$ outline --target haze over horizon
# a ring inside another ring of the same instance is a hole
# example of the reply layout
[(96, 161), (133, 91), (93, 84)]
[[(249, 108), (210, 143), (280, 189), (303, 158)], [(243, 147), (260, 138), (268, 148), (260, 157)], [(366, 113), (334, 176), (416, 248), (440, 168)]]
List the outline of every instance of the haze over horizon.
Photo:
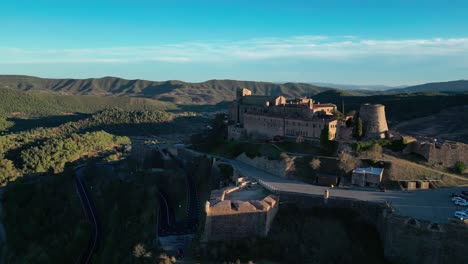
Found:
[(253, 3), (246, 1), (174, 1), (162, 3), (157, 1), (93, 1), (86, 0), (77, 2), (49, 1), (18, 1), (3, 3), (0, 12), (1, 33), (0, 56), (0, 74), (28, 75), (49, 78), (87, 78), (113, 76), (129, 79), (174, 80), (197, 82), (213, 79), (227, 79), (278, 82), (293, 82), (399, 86), (464, 79), (468, 79), (468, 33), (467, 2), (455, 1), (450, 5), (442, 1), (393, 1), (385, 4), (368, 1), (317, 1), (313, 3), (307, 1), (257, 1)]

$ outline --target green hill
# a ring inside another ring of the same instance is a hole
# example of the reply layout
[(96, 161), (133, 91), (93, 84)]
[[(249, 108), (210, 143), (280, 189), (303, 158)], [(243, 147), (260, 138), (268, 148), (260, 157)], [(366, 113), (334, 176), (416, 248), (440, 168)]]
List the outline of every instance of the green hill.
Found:
[(439, 82), (422, 84), (420, 85), (411, 86), (399, 89), (391, 89), (384, 92), (387, 94), (414, 93), (425, 92), (444, 92), (461, 93), (468, 92), (468, 80), (456, 80), (458, 81)]
[(459, 106), (468, 104), (468, 93), (462, 94), (428, 93), (400, 94), (396, 95), (359, 95), (354, 92), (334, 90), (324, 92), (313, 96), (314, 100), (322, 102), (330, 102), (336, 104), (341, 112), (342, 101), (345, 105), (345, 113), (354, 110), (359, 110), (360, 106), (365, 103), (381, 104), (385, 104), (386, 115), (390, 125), (399, 122), (430, 115), (438, 113), (443, 110), (450, 107)]
[(0, 115), (18, 115), (35, 116), (58, 115), (75, 112), (86, 113), (93, 113), (102, 110), (112, 108), (118, 108), (128, 110), (149, 110), (160, 109), (167, 110), (176, 109), (175, 104), (144, 98), (122, 97), (109, 97), (78, 95), (65, 95), (50, 93), (28, 92), (0, 88)]
[(126, 96), (148, 98), (178, 104), (216, 104), (223, 101), (229, 101), (234, 99), (236, 89), (240, 87), (244, 87), (252, 90), (255, 94), (282, 95), (289, 97), (312, 95), (330, 89), (309, 84), (301, 83), (290, 83), (280, 84), (265, 82), (259, 82), (228, 80), (211, 80), (199, 83), (193, 83), (171, 80), (172, 81), (159, 82), (143, 80), (128, 80), (120, 78), (111, 77), (84, 79), (47, 79), (28, 76), (8, 75), (0, 75), (0, 88), (6, 88), (23, 91), (50, 92), (72, 95)]

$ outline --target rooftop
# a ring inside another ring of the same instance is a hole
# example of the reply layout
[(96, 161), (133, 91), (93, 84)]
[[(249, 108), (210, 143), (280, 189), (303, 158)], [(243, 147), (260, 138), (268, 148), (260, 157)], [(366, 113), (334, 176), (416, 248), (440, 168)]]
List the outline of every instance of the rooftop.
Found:
[(382, 174), (383, 172), (383, 168), (380, 168), (369, 167), (365, 168), (357, 168), (352, 172), (356, 173), (360, 173), (377, 174)]

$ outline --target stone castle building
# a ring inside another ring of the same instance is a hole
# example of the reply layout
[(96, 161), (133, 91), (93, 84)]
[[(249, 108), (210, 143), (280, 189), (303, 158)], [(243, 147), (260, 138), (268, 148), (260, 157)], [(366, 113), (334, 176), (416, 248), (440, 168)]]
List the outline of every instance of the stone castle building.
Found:
[(206, 214), (204, 236), (204, 240), (233, 240), (252, 237), (261, 237), (267, 235), (278, 210), (279, 202), (278, 196), (272, 195), (264, 196), (263, 188), (257, 185), (249, 185), (253, 183), (242, 182), (239, 186), (233, 186), (218, 190), (212, 190), (210, 200), (206, 202), (205, 210)]
[(305, 138), (319, 138), (322, 130), (327, 126), (332, 139), (334, 139), (337, 131), (338, 122), (333, 113), (338, 108), (333, 104), (325, 104), (317, 103), (310, 98), (297, 98), (293, 100), (288, 100), (283, 96), (265, 96), (253, 95), (250, 90), (244, 88), (237, 90), (236, 99), (229, 105), (229, 117), (230, 125), (228, 128), (228, 135), (229, 139), (237, 139), (244, 135), (267, 138), (271, 138), (278, 136), (296, 137), (301, 136)]

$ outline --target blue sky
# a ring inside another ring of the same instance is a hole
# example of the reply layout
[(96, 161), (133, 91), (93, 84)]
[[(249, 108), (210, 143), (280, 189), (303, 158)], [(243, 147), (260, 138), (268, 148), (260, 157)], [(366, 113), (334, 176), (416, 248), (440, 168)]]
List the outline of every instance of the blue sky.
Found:
[(0, 74), (21, 74), (57, 78), (71, 77), (80, 78), (115, 76), (132, 79), (204, 81), (210, 79), (233, 79), (269, 81), (326, 82), (354, 84), (378, 84), (397, 85), (461, 79), (468, 79), (468, 1), (332, 1), (259, 1), (228, 0), (206, 1), (141, 1), (100, 1), (96, 0), (44, 1), (0, 0)]

